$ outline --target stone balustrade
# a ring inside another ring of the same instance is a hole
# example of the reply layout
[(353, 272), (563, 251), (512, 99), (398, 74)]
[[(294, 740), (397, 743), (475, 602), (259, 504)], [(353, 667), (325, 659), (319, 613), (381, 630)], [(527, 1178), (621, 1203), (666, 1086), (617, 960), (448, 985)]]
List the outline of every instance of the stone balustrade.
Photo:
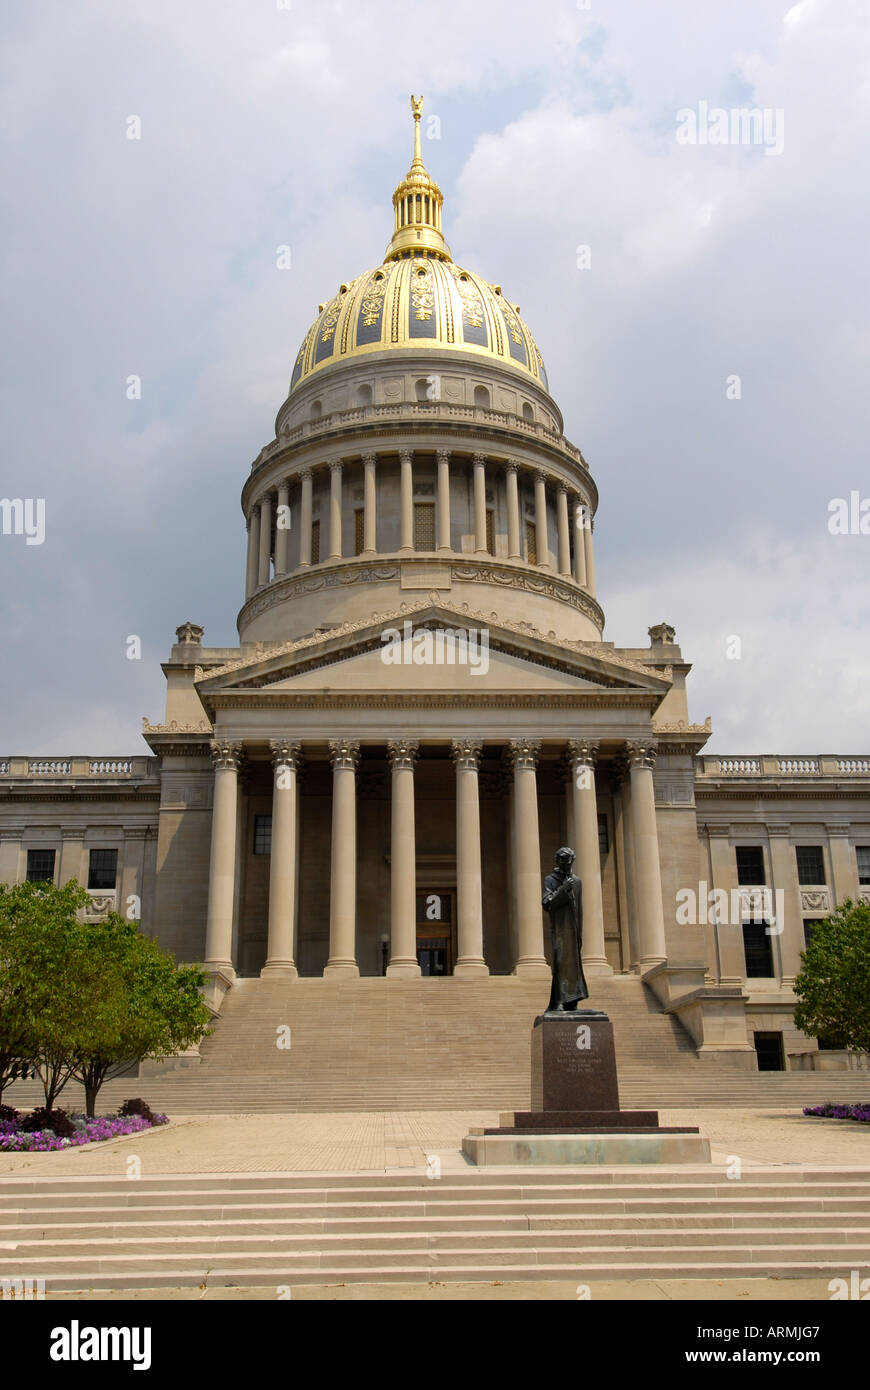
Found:
[(576, 463), (588, 472), (588, 466), (579, 449), (568, 441), (559, 431), (551, 429), (541, 421), (534, 422), (514, 413), (483, 407), (428, 401), (409, 401), (378, 405), (358, 406), (330, 413), (302, 423), (283, 433), (259, 453), (250, 470), (254, 473), (288, 446), (327, 435), (355, 424), (397, 420), (401, 418), (469, 422), (506, 428), (533, 439), (554, 443)]
[(111, 781), (116, 780), (130, 780), (155, 776), (159, 770), (159, 759), (147, 756), (136, 756), (124, 758), (100, 758), (76, 756), (71, 757), (39, 758), (11, 755), (0, 759), (0, 777), (34, 780), (78, 779)]
[(802, 779), (841, 777), (870, 777), (870, 757), (860, 756), (823, 755), (807, 757), (762, 754), (749, 757), (702, 755), (697, 760), (696, 775), (698, 779), (730, 778), (728, 779), (798, 777)]

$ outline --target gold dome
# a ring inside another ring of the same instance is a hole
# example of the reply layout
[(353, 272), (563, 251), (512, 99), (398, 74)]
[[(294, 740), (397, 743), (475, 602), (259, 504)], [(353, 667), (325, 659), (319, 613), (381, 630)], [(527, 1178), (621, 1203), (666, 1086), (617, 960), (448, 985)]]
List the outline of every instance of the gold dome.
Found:
[(320, 306), (319, 314), (302, 343), (293, 370), (290, 388), (345, 360), (386, 351), (455, 351), (485, 357), (528, 375), (548, 388), (542, 356), (518, 309), (503, 296), (501, 288), (454, 264), (441, 230), (442, 193), (425, 169), (420, 152), (420, 119), (423, 99), (411, 97), (416, 131), (414, 157), (410, 171), (393, 194), (396, 229), (382, 265), (341, 286), (330, 302)]

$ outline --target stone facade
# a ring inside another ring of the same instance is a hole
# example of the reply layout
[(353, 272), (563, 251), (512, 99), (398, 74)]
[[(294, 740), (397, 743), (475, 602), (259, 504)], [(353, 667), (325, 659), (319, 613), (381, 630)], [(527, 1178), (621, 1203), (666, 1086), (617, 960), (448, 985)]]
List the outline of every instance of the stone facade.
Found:
[[(0, 757), (0, 880), (36, 875), (105, 883), (117, 850), (115, 887), (92, 888), (94, 913), (131, 910), (180, 959), (207, 962), (215, 1007), (238, 975), (513, 975), (545, 979), (548, 971), (540, 885), (560, 844), (572, 844), (584, 886), (584, 957), (589, 975), (635, 971), (682, 1023), (709, 1064), (752, 1069), (781, 1040), (781, 1064), (804, 1066), (817, 1045), (794, 1030), (792, 987), (808, 925), (848, 897), (870, 899), (870, 758), (864, 756), (718, 757), (702, 754), (712, 726), (690, 723), (685, 690), (690, 667), (666, 622), (651, 627), (646, 648), (619, 648), (603, 640), (604, 614), (596, 594), (593, 531), (598, 492), (585, 458), (566, 438), (530, 333), (500, 292), (454, 268), (440, 233), (440, 196), (419, 164), (407, 188), (423, 187), (416, 223), (404, 224), (417, 194), (404, 192), (396, 204), (397, 230), (384, 266), (410, 259), (391, 293), (393, 336), (363, 343), (363, 325), (378, 318), (378, 291), (352, 282), (353, 308), (325, 308), (304, 342), (272, 441), (256, 456), (241, 494), (248, 543), (237, 649), (208, 648), (201, 627), (185, 622), (168, 657), (165, 719), (142, 730), (153, 756), (107, 759)], [(429, 289), (432, 262), (442, 266), (442, 303)], [(456, 306), (465, 316), (465, 341), (454, 329)], [(433, 313), (438, 334), (418, 340)]]

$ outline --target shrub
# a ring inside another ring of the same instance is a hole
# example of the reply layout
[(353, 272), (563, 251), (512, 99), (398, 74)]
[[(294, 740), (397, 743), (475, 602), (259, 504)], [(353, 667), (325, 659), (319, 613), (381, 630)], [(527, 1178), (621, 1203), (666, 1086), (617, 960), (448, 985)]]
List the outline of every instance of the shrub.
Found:
[(843, 1119), (849, 1119), (870, 1124), (870, 1103), (843, 1104), (826, 1103), (812, 1107), (804, 1107), (803, 1115)]
[(124, 1118), (135, 1115), (139, 1115), (150, 1123), (153, 1123), (154, 1117), (148, 1104), (142, 1098), (126, 1099), (118, 1110), (119, 1117)]
[(20, 1113), (14, 1107), (0, 1103), (0, 1122), (12, 1122), (17, 1123), (20, 1119)]
[(19, 1127), (21, 1132), (32, 1133), (50, 1130), (59, 1138), (69, 1138), (76, 1133), (75, 1127), (69, 1118), (66, 1111), (62, 1109), (47, 1109), (43, 1106), (34, 1110), (21, 1121)]

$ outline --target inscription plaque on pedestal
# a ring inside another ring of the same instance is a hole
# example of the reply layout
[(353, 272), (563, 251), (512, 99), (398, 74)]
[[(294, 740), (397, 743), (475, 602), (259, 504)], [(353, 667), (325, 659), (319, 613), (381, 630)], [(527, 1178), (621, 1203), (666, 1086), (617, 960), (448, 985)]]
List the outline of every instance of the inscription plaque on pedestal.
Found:
[(531, 1053), (531, 1112), (555, 1111), (619, 1112), (618, 1085), (612, 1023), (606, 1015), (595, 1010), (536, 1016), (532, 1032)]

